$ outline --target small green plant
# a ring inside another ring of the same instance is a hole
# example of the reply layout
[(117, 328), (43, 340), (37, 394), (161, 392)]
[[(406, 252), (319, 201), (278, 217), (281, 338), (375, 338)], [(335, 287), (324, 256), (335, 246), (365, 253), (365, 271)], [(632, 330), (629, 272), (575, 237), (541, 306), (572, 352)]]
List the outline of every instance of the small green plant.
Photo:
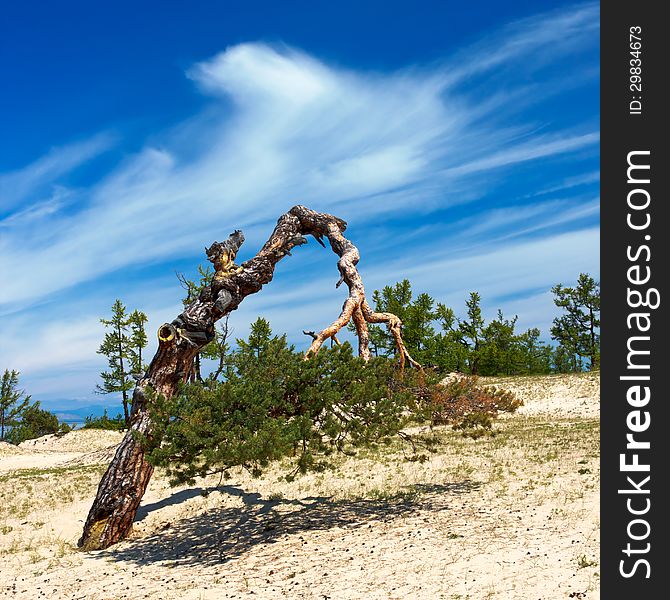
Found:
[(477, 439), (486, 435), (493, 435), (492, 426), (492, 419), (490, 415), (486, 413), (477, 411), (472, 413), (466, 414), (461, 421), (453, 426), (453, 429), (457, 430), (461, 430), (464, 437), (469, 437), (473, 439)]
[(588, 559), (586, 555), (580, 555), (577, 559), (577, 565), (579, 569), (587, 568), (592, 566), (596, 566), (597, 565), (597, 561), (592, 560)]

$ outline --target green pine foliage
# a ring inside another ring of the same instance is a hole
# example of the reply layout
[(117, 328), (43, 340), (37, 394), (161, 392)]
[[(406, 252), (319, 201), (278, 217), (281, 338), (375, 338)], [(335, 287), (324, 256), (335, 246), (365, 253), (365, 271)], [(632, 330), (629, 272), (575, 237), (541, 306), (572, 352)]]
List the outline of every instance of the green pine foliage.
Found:
[(472, 292), (466, 302), (467, 318), (459, 321), (457, 330), (459, 342), (465, 347), (468, 366), (468, 372), (474, 375), (478, 374), (480, 370), (480, 365), (484, 348), (484, 320), (482, 313), (480, 304), (481, 298), (477, 292)]
[(575, 287), (568, 287), (558, 284), (551, 289), (555, 297), (553, 302), (563, 310), (563, 315), (554, 319), (551, 331), (552, 339), (556, 340), (561, 348), (560, 367), (560, 372), (581, 371), (585, 368), (592, 370), (598, 370), (600, 362), (600, 284), (587, 274), (581, 272)]
[[(459, 318), (453, 309), (435, 300), (428, 294), (421, 293), (414, 297), (410, 282), (405, 280), (372, 293), (376, 311), (394, 313), (403, 321), (403, 338), (410, 354), (423, 365), (434, 368), (440, 373), (459, 372), (477, 375), (545, 374), (555, 370), (554, 349), (540, 340), (540, 332), (536, 327), (520, 333), (516, 329), (518, 317), (508, 318), (499, 310), (495, 319), (487, 322), (482, 313), (480, 293), (472, 292), (466, 301), (464, 318)], [(395, 356), (395, 343), (393, 337), (382, 327), (373, 324), (370, 328), (370, 347), (375, 356)]]
[(5, 369), (0, 384), (0, 440), (5, 440), (6, 435), (10, 427), (14, 425), (17, 419), (23, 415), (29, 406), (31, 397), (26, 395), (24, 391), (19, 388), (19, 371)]
[(284, 458), (289, 459), (288, 477), (311, 470), (322, 470), (330, 467), (329, 457), (336, 451), (349, 451), (387, 441), (408, 422), (415, 399), (407, 385), (398, 380), (391, 360), (383, 357), (373, 358), (368, 364), (353, 355), (350, 344), (323, 350), (307, 362), (286, 341), (286, 336), (274, 336), (267, 321), (259, 318), (253, 325), (248, 340), (238, 340), (239, 350), (232, 354), (225, 380), (187, 385), (171, 400), (155, 398), (157, 429), (163, 432), (161, 443), (150, 452), (150, 461), (166, 469), (173, 482), (193, 482), (195, 477), (218, 472), (225, 474), (233, 466), (242, 466), (257, 475), (271, 462)]
[[(386, 330), (373, 324), (369, 329), (373, 359), (366, 363), (353, 355), (350, 344), (323, 350), (307, 361), (287, 343), (286, 335), (274, 335), (267, 320), (260, 318), (252, 325), (248, 339), (238, 339), (235, 351), (229, 347), (227, 322), (216, 342), (218, 347), (201, 351), (200, 356), (218, 361), (212, 376), (193, 378), (172, 399), (153, 398), (156, 436), (148, 449), (151, 462), (166, 469), (173, 483), (193, 482), (196, 477), (214, 473), (226, 474), (231, 467), (242, 466), (257, 475), (273, 461), (287, 460), (288, 476), (331, 467), (334, 452), (356, 452), (357, 448), (387, 442), (410, 422), (448, 424), (474, 438), (493, 433), (492, 422), (500, 412), (514, 412), (522, 403), (508, 392), (480, 385), (476, 376), (534, 374), (579, 370), (584, 363), (599, 364), (599, 290), (591, 278), (582, 274), (576, 289), (555, 286), (556, 304), (568, 313), (555, 320), (556, 336), (563, 335), (555, 348), (543, 342), (538, 328), (517, 332), (517, 316), (507, 317), (500, 310), (490, 322), (484, 317), (478, 292), (469, 294), (463, 316), (424, 293), (415, 296), (407, 279), (372, 294), (376, 311), (395, 313), (403, 322), (403, 336), (409, 352), (426, 367), (422, 372), (407, 371), (401, 376), (395, 369), (395, 342)], [(209, 275), (203, 270), (199, 284), (186, 283), (190, 295), (196, 292)], [(468, 374), (437, 385), (447, 371)]]
[(50, 434), (63, 434), (68, 432), (72, 429), (65, 423), (60, 423), (56, 415), (47, 410), (41, 408), (39, 400), (28, 406), (25, 411), (21, 414), (20, 420), (13, 425), (6, 438), (9, 443), (18, 444), (26, 440), (38, 438)]
[(436, 315), (441, 331), (427, 344), (430, 350), (424, 364), (435, 367), (442, 373), (457, 372), (464, 372), (468, 370), (468, 350), (466, 345), (462, 342), (457, 320), (454, 310), (439, 302), (437, 306)]
[(134, 310), (128, 317), (128, 324), (130, 333), (129, 337), (130, 353), (130, 371), (134, 378), (140, 378), (147, 368), (142, 355), (142, 351), (148, 344), (148, 338), (146, 332), (146, 325), (148, 318), (146, 314), (138, 310)]
[[(425, 293), (419, 294), (414, 300), (410, 282), (406, 279), (391, 286), (385, 286), (381, 291), (375, 290), (372, 297), (376, 312), (390, 312), (399, 317), (403, 323), (403, 339), (410, 354), (421, 363), (428, 357), (428, 347), (435, 334), (433, 323), (437, 317), (434, 299)], [(394, 356), (396, 351), (395, 340), (385, 327), (377, 325), (370, 325), (370, 345), (372, 353), (376, 356)], [(350, 330), (355, 331), (352, 324)]]
[(147, 337), (145, 327), (148, 317), (140, 311), (136, 310), (129, 314), (121, 300), (117, 299), (112, 306), (112, 315), (110, 319), (100, 319), (101, 323), (108, 329), (97, 352), (107, 357), (108, 363), (108, 369), (99, 373), (103, 383), (96, 385), (96, 392), (104, 394), (121, 394), (125, 423), (129, 424), (130, 406), (130, 392), (135, 386), (135, 379), (140, 377), (147, 366), (143, 363), (142, 351), (147, 345)]
[(84, 423), (81, 428), (84, 429), (97, 429), (117, 431), (121, 431), (125, 429), (126, 425), (124, 417), (122, 414), (118, 413), (116, 417), (112, 418), (108, 415), (106, 408), (102, 415), (96, 417), (92, 415), (87, 416)]

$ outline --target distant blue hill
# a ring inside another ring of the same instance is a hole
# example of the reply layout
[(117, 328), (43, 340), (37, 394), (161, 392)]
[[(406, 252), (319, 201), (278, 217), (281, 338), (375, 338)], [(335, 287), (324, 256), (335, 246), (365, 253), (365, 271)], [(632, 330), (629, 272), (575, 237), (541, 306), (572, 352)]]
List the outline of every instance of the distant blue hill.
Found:
[(86, 417), (90, 416), (99, 417), (103, 415), (106, 410), (109, 417), (112, 418), (123, 413), (122, 407), (99, 405), (89, 405), (81, 407), (64, 410), (59, 410), (57, 409), (52, 411), (60, 421), (71, 424), (84, 422)]

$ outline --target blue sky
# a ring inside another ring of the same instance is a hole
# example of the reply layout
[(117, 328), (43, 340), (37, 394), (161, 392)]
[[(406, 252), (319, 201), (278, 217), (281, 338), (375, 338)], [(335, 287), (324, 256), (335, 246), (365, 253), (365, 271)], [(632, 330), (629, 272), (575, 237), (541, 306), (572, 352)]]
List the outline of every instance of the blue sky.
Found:
[[(461, 312), (469, 291), (480, 291), (488, 317), (501, 307), (507, 315), (519, 314), (519, 327), (540, 327), (546, 339), (555, 312), (549, 288), (557, 282), (573, 283), (581, 271), (599, 277), (599, 4), (488, 2), (391, 3), (234, 2), (116, 2), (111, 9), (90, 2), (21, 3), (5, 6), (0, 29), (0, 63), (4, 77), (0, 111), (0, 295), (0, 367), (21, 370), (23, 388), (51, 410), (118, 401), (92, 393), (105, 360), (95, 352), (105, 331), (99, 323), (116, 297), (148, 314), (150, 331), (179, 314), (181, 293), (174, 271), (193, 275), (207, 245), (240, 227), (248, 238), (238, 258), (242, 261), (256, 253), (279, 215), (298, 202), (348, 220), (348, 235), (361, 251), (360, 269), (368, 292), (403, 278)], [(346, 290), (333, 288), (338, 278), (334, 255), (311, 242), (279, 265), (274, 281), (230, 316), (235, 335), (245, 336), (250, 321), (261, 314), (299, 346), (306, 342), (300, 330), (321, 328), (337, 316)]]

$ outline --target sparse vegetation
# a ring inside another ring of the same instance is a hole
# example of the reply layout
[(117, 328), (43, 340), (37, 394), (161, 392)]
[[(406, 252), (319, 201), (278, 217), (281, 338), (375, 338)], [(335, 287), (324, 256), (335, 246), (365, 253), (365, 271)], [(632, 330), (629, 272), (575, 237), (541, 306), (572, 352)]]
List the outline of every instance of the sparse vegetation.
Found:
[(580, 555), (577, 560), (577, 565), (579, 569), (587, 568), (593, 566), (597, 566), (598, 562), (594, 560), (589, 559), (586, 555)]
[[(140, 515), (132, 541), (103, 554), (96, 572), (105, 583), (104, 598), (128, 595), (117, 573), (133, 573), (133, 580), (142, 584), (142, 595), (166, 595), (164, 584), (146, 577), (132, 564), (135, 556), (156, 569), (164, 568), (170, 586), (192, 587), (192, 567), (197, 564), (199, 585), (214, 597), (222, 590), (252, 590), (262, 598), (265, 588), (286, 595), (308, 595), (317, 589), (325, 571), (338, 578), (356, 568), (370, 585), (392, 592), (391, 587), (406, 585), (403, 574), (419, 567), (445, 584), (444, 592), (464, 597), (505, 597), (505, 582), (514, 581), (523, 590), (523, 582), (540, 568), (554, 568), (568, 595), (571, 590), (597, 589), (597, 516), (599, 425), (597, 419), (523, 414), (519, 411), (495, 422), (496, 436), (482, 436), (475, 444), (449, 425), (411, 426), (412, 437), (425, 455), (424, 461), (407, 461), (408, 443), (398, 437), (360, 449), (357, 457), (334, 453), (329, 458), (336, 470), (325, 473), (311, 472), (291, 482), (282, 477), (292, 465), (291, 455), (267, 466), (260, 478), (241, 467), (232, 467), (224, 484), (216, 474), (197, 481), (209, 494), (191, 493), (184, 486), (172, 492), (179, 501), (167, 502), (165, 470), (159, 468), (146, 498), (147, 513)], [(92, 464), (21, 469), (0, 475), (0, 534), (0, 553), (13, 573), (22, 571), (19, 590), (42, 586), (45, 578), (55, 578), (72, 593), (83, 588), (82, 555), (73, 549), (79, 530), (77, 503), (94, 492), (104, 466)], [(379, 581), (373, 571), (359, 571), (372, 560), (378, 561)], [(401, 562), (408, 570), (388, 570), (387, 565)], [(474, 580), (462, 581), (467, 569), (473, 569)], [(480, 377), (477, 383), (487, 388), (492, 381)], [(531, 380), (520, 380), (511, 386), (531, 385)], [(242, 562), (252, 555), (257, 566)], [(521, 558), (515, 554), (520, 547), (524, 548)], [(592, 472), (579, 475), (582, 468)]]
[(97, 429), (117, 431), (123, 431), (126, 427), (126, 422), (124, 416), (119, 413), (116, 417), (110, 418), (106, 410), (105, 409), (103, 415), (96, 417), (92, 415), (86, 417), (81, 429)]

